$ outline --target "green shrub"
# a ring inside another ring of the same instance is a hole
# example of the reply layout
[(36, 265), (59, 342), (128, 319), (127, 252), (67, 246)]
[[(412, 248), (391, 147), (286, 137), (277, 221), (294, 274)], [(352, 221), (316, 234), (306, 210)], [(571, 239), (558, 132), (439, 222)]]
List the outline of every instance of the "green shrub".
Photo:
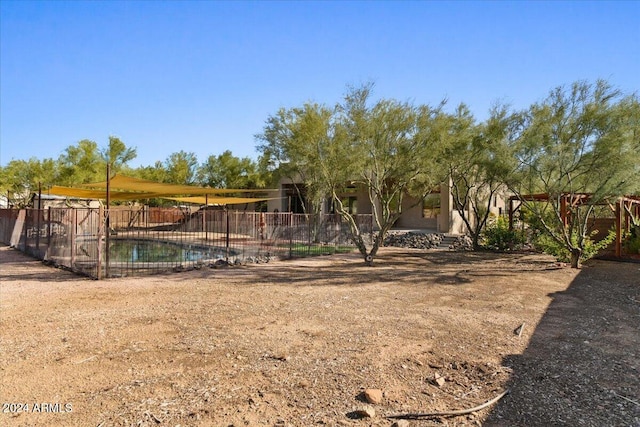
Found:
[(640, 254), (640, 226), (633, 225), (631, 228), (629, 233), (625, 237), (625, 241), (624, 245), (625, 249), (628, 254)]
[(625, 245), (626, 252), (629, 254), (640, 254), (640, 238), (636, 238), (634, 239), (628, 240)]
[(520, 249), (526, 241), (525, 235), (522, 231), (513, 229), (510, 231), (508, 221), (503, 217), (498, 217), (496, 221), (486, 225), (483, 235), (483, 246), (488, 249), (500, 251), (506, 251)]
[[(570, 262), (570, 253), (566, 245), (558, 243), (557, 241), (545, 233), (540, 233), (535, 238), (534, 244), (537, 249), (543, 252), (553, 256), (560, 262)], [(583, 245), (583, 251), (579, 261), (583, 262), (595, 256), (598, 252), (606, 247), (615, 240), (615, 230), (610, 230), (607, 237), (598, 242), (592, 241), (591, 236), (595, 235), (599, 231), (595, 230), (591, 235), (584, 238)], [(577, 246), (578, 238), (578, 233), (573, 233), (571, 237), (573, 245)]]
[(541, 233), (536, 235), (534, 239), (534, 247), (538, 250), (544, 253), (554, 256), (558, 261), (563, 262), (570, 262), (570, 253), (565, 246), (560, 244), (554, 239), (545, 233)]

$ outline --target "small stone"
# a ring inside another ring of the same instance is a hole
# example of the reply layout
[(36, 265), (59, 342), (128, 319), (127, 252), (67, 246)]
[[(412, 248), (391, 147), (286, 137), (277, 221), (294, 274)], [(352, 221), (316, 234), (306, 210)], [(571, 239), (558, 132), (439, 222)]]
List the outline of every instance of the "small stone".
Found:
[(214, 266), (219, 267), (227, 266), (228, 264), (228, 262), (226, 260), (222, 259), (218, 259), (214, 262)]
[(368, 405), (364, 406), (359, 407), (354, 411), (355, 415), (356, 415), (362, 418), (374, 418), (376, 413), (374, 408)]
[(410, 423), (406, 420), (399, 420), (395, 422), (394, 422), (391, 427), (409, 427)]
[(433, 375), (433, 379), (432, 377), (431, 382), (439, 387), (442, 387), (445, 383), (446, 381), (447, 380), (438, 373), (436, 373)]
[(373, 404), (378, 404), (382, 402), (382, 390), (378, 389), (366, 389), (364, 392), (364, 396), (367, 402)]

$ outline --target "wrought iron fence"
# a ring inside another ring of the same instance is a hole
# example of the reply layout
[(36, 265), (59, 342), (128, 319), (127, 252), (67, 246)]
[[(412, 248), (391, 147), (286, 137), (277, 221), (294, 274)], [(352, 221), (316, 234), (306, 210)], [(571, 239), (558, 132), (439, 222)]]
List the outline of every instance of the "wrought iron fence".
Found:
[[(12, 209), (0, 209), (0, 242), (10, 245), (34, 257), (94, 278), (141, 275), (196, 268), (213, 264), (264, 262), (276, 257), (287, 258), (345, 252), (354, 250), (347, 224), (338, 215), (312, 215), (285, 213), (267, 213), (213, 209), (189, 210), (141, 207), (110, 209), (108, 215), (105, 209), (84, 208)], [(369, 234), (373, 232), (372, 215), (358, 215), (356, 219), (362, 233)]]

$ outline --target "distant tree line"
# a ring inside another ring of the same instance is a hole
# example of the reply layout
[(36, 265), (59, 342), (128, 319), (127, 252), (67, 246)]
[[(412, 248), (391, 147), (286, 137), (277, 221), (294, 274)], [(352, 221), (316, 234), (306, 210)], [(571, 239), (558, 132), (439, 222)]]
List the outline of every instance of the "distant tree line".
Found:
[(194, 153), (181, 151), (170, 154), (165, 161), (158, 161), (152, 166), (131, 167), (127, 164), (137, 156), (136, 149), (128, 147), (119, 138), (110, 136), (106, 148), (100, 149), (97, 142), (85, 139), (67, 147), (57, 159), (39, 159), (34, 157), (27, 160), (12, 160), (5, 166), (0, 168), (0, 191), (17, 207), (25, 206), (31, 194), (36, 193), (41, 187), (45, 193), (47, 188), (53, 185), (72, 186), (106, 180), (106, 165), (110, 164), (112, 174), (117, 173), (158, 182), (238, 189), (264, 188), (270, 175), (259, 171), (257, 162), (248, 157), (240, 158), (235, 156), (228, 150), (219, 155), (211, 155), (201, 165)]

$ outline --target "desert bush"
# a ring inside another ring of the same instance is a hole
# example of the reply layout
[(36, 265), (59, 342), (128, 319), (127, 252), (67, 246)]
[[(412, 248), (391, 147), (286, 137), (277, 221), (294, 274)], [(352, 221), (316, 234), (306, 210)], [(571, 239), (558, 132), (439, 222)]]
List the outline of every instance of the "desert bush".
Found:
[[(640, 254), (640, 225), (632, 225), (630, 230), (625, 237), (625, 241), (624, 245), (625, 249), (628, 254)], [(634, 224), (636, 221), (634, 219)]]
[[(561, 244), (546, 233), (540, 233), (534, 236), (534, 245), (536, 249), (553, 256), (560, 262), (570, 262), (570, 253), (565, 244)], [(584, 246), (583, 251), (580, 257), (580, 261), (583, 262), (595, 256), (598, 252), (606, 247), (615, 240), (615, 230), (610, 230), (607, 236), (598, 242), (595, 242), (591, 237), (598, 233), (596, 229), (588, 236), (584, 238)], [(573, 233), (571, 238), (575, 246), (578, 239), (577, 233)]]
[(503, 217), (498, 217), (495, 221), (491, 221), (484, 230), (483, 237), (483, 246), (488, 249), (500, 251), (507, 251), (519, 249), (526, 243), (526, 237), (524, 231), (513, 229), (509, 229), (509, 222)]

